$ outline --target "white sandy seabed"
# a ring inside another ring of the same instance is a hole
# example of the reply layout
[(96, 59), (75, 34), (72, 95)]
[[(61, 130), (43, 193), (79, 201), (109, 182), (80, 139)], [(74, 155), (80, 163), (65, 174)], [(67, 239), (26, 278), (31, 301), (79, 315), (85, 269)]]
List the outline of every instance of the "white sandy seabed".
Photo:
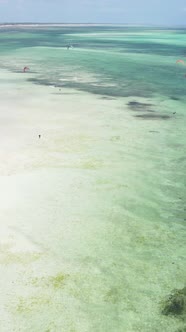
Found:
[(150, 332), (174, 332), (183, 325), (180, 320), (161, 315), (161, 301), (175, 288), (182, 288), (184, 284), (184, 245), (182, 199), (183, 190), (182, 169), (173, 177), (176, 172), (173, 141), (182, 144), (181, 138), (182, 132), (175, 129), (182, 120), (178, 118), (166, 121), (154, 120), (149, 121), (135, 118), (126, 105), (132, 98), (106, 99), (79, 91), (32, 85), (24, 80), (26, 76), (1, 71), (0, 105), (0, 274), (1, 278), (0, 295), (0, 332), (18, 332), (133, 332), (137, 331)]

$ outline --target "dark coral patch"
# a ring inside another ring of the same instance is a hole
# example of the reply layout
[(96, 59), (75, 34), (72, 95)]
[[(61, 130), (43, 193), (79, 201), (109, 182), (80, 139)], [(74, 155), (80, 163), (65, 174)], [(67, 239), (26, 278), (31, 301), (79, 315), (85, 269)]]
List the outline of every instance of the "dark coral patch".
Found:
[(150, 110), (146, 108), (149, 108), (151, 106), (153, 106), (153, 104), (145, 103), (141, 103), (137, 101), (129, 101), (128, 104), (127, 104), (132, 111), (148, 111)]
[(145, 119), (149, 120), (148, 119), (154, 120), (159, 119), (166, 120), (171, 118), (171, 117), (167, 115), (155, 114), (151, 114), (147, 113), (145, 114), (135, 115), (135, 117)]
[(173, 100), (177, 101), (180, 100), (178, 97), (171, 96), (170, 99)]
[(130, 101), (132, 102), (128, 102), (128, 106), (139, 108), (138, 107), (142, 108), (140, 107), (146, 107), (153, 106), (153, 104), (147, 103), (143, 103), (135, 101)]
[(163, 304), (162, 314), (168, 316), (175, 316), (184, 318), (186, 314), (186, 287), (182, 288), (184, 289), (178, 290), (174, 290), (172, 294), (167, 298)]

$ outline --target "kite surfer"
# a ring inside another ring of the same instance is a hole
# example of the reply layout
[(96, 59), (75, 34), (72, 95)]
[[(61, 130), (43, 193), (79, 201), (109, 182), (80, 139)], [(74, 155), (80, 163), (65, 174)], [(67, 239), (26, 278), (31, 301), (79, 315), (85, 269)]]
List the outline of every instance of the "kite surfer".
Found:
[(24, 74), (28, 69), (29, 71), (29, 67), (25, 66), (23, 69)]
[(175, 62), (177, 63), (180, 63), (184, 65), (185, 64), (184, 60), (179, 59)]
[[(186, 64), (184, 60), (180, 59), (179, 58), (176, 62), (177, 65), (179, 63), (185, 66)], [(186, 77), (186, 75), (183, 76)]]

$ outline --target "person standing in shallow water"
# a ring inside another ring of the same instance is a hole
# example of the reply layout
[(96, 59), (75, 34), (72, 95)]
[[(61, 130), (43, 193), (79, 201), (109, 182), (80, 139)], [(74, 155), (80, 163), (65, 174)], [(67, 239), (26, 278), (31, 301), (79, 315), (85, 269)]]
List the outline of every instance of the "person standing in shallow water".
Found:
[(38, 136), (40, 140), (41, 136), (41, 135), (39, 134)]

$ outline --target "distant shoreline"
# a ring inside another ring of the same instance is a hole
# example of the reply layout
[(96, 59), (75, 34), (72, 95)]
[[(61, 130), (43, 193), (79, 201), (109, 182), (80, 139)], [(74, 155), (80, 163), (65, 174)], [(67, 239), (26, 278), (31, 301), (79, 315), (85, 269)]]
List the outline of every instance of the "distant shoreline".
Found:
[(98, 26), (140, 26), (138, 25), (123, 24), (109, 23), (0, 23), (0, 27), (37, 27), (37, 26), (42, 27), (51, 27), (49, 26), (56, 27), (66, 27), (70, 26), (71, 27), (75, 27)]
[(9, 22), (7, 23), (0, 23), (0, 28), (9, 28), (16, 27), (20, 28), (25, 27), (23, 28), (36, 27), (83, 27), (97, 27), (106, 26), (110, 27), (114, 26), (119, 27), (137, 27), (166, 28), (181, 28), (185, 29), (186, 27), (186, 25), (175, 25), (173, 26), (167, 25), (141, 24), (137, 24), (117, 23), (20, 23), (13, 23)]

